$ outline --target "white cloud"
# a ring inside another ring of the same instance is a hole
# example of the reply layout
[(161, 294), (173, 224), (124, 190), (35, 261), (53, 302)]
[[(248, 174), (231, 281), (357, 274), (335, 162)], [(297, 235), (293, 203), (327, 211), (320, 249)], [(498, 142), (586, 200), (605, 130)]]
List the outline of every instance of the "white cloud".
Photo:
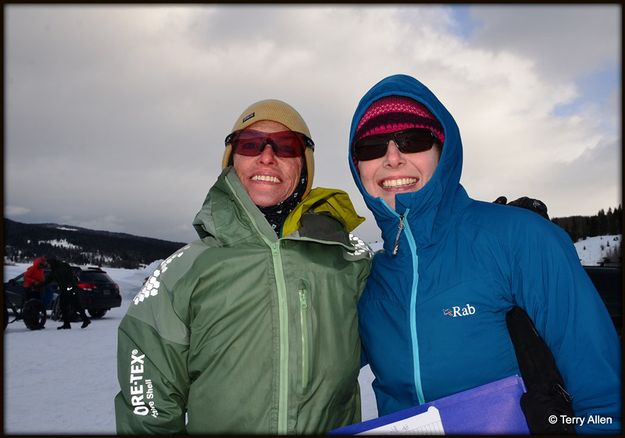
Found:
[(31, 211), (30, 209), (18, 206), (8, 205), (6, 206), (5, 207), (5, 215), (9, 217), (25, 215)]
[(621, 4), (588, 5), (487, 5), (469, 8), (471, 15), (479, 24), (471, 42), (495, 50), (512, 50), (521, 56), (531, 57), (539, 63), (543, 74), (569, 78), (571, 74), (582, 75), (591, 72), (599, 66), (618, 60), (621, 50), (619, 37), (621, 22)]
[[(593, 148), (586, 151), (577, 159), (559, 166), (552, 166), (550, 174), (545, 175), (541, 183), (550, 194), (558, 194), (552, 198), (550, 210), (552, 216), (559, 211), (573, 211), (577, 214), (596, 214), (599, 210), (617, 207), (622, 198), (621, 185), (621, 144), (615, 140), (606, 140), (600, 142)], [(606, 186), (606, 180), (615, 182), (612, 186)], [(575, 190), (565, 189), (569, 187)]]
[[(369, 223), (356, 230), (366, 238), (377, 231), (353, 183), (347, 165), (347, 139), (351, 117), (361, 96), (375, 83), (388, 74), (409, 73), (428, 85), (457, 119), (465, 146), (463, 181), (472, 196), (489, 200), (501, 194), (510, 197), (529, 195), (544, 199), (553, 215), (592, 213), (599, 201), (614, 205), (620, 197), (620, 182), (612, 168), (619, 148), (600, 145), (620, 144), (620, 90), (614, 90), (611, 102), (589, 105), (566, 116), (554, 116), (554, 109), (577, 99), (576, 77), (610, 60), (621, 67), (613, 50), (620, 38), (612, 22), (602, 30), (593, 18), (584, 26), (589, 42), (580, 42), (574, 31), (589, 10), (573, 7), (553, 21), (541, 18), (550, 8), (510, 8), (470, 7), (485, 26), (468, 42), (450, 31), (454, 26), (448, 7), (418, 6), (387, 7), (309, 6), (64, 6), (7, 6), (5, 190), (7, 204), (22, 206), (47, 221), (69, 214), (80, 223), (183, 241), (195, 237), (190, 222), (219, 172), (224, 139), (237, 115), (251, 102), (266, 98), (281, 98), (296, 107), (308, 122), (316, 144), (316, 185), (346, 188), (360, 212), (369, 216)], [(593, 181), (575, 177), (587, 157), (600, 150), (602, 158), (588, 175)], [(580, 49), (584, 63), (574, 63), (574, 51), (566, 45), (566, 38)], [(571, 71), (557, 68), (559, 55)], [(586, 56), (589, 49), (599, 45), (599, 53)], [(523, 29), (527, 39), (519, 43)]]

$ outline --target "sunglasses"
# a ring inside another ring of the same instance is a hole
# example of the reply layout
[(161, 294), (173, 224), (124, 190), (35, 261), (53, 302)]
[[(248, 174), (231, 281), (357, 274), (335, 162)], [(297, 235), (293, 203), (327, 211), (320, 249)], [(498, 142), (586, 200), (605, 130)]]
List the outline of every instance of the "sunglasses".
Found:
[(270, 145), (275, 155), (282, 158), (293, 158), (303, 156), (306, 147), (314, 148), (314, 142), (309, 138), (303, 134), (291, 130), (271, 133), (263, 132), (250, 129), (245, 129), (236, 131), (226, 137), (225, 141), (226, 145), (231, 144), (234, 152), (240, 155), (252, 157), (260, 155), (263, 151), (266, 145)]
[(390, 141), (393, 140), (401, 153), (412, 153), (423, 152), (431, 149), (434, 143), (441, 145), (439, 141), (432, 132), (432, 131), (426, 128), (412, 128), (391, 133), (368, 136), (356, 141), (353, 148), (353, 153), (357, 160), (362, 161), (366, 161), (380, 158), (385, 155)]

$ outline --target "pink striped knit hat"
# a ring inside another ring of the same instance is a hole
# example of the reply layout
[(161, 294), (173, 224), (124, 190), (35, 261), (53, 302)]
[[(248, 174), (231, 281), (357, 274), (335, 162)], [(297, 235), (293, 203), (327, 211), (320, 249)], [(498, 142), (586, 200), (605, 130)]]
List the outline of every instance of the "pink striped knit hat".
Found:
[(410, 98), (402, 96), (387, 96), (372, 103), (368, 108), (358, 123), (354, 137), (354, 141), (368, 136), (394, 132), (411, 128), (429, 128), (443, 145), (444, 143), (444, 136), (443, 129), (440, 123), (427, 108), (414, 100)]

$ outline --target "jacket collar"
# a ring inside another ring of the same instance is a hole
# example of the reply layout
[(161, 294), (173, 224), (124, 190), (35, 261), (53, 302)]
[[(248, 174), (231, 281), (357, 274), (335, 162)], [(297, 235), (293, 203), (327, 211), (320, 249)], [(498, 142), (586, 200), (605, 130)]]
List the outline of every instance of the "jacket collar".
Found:
[[(244, 241), (262, 240), (272, 242), (277, 240), (276, 234), (267, 221), (262, 213), (253, 203), (241, 183), (232, 166), (224, 169), (215, 184), (209, 191), (200, 210), (192, 222), (200, 238), (212, 236), (225, 246), (229, 246)], [(338, 228), (346, 232), (350, 231), (360, 224), (365, 219), (357, 215), (347, 193), (341, 190), (324, 188), (315, 188), (309, 192), (289, 215), (284, 223), (282, 235), (296, 235), (298, 230), (302, 227), (302, 217), (308, 213), (316, 213), (327, 218), (331, 221), (337, 222)], [(323, 235), (320, 230), (309, 230), (318, 237)], [(328, 234), (328, 240), (333, 240), (330, 236), (335, 234)]]

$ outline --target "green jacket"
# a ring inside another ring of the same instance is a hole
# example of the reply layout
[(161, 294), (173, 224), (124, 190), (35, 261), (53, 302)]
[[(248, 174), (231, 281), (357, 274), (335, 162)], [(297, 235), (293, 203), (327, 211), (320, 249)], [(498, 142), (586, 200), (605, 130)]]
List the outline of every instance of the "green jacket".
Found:
[(360, 399), (358, 383), (360, 349), (356, 305), (369, 271), (371, 255), (368, 249), (346, 232), (343, 224), (354, 223), (355, 213), (345, 192), (316, 188), (305, 198), (317, 197), (307, 212), (299, 211), (299, 229), (280, 239), (246, 193), (232, 168), (226, 168), (210, 191), (194, 222), (201, 239), (184, 247), (162, 262), (134, 299), (118, 330), (118, 377), (121, 389), (115, 399), (117, 430), (119, 434), (185, 433), (210, 434), (214, 433), (317, 434), (360, 421)]

